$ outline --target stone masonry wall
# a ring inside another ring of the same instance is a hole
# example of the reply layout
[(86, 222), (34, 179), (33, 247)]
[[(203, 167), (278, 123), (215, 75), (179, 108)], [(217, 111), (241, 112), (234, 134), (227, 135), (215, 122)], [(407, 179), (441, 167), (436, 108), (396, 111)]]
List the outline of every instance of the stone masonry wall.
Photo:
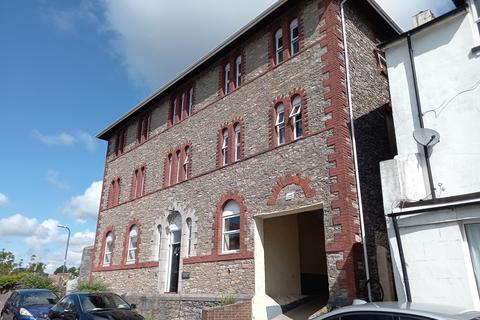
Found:
[[(386, 124), (386, 110), (385, 106), (390, 100), (387, 76), (382, 73), (377, 61), (376, 50), (378, 44), (393, 36), (391, 32), (386, 32), (382, 25), (375, 25), (371, 20), (372, 10), (362, 11), (358, 5), (350, 1), (346, 7), (348, 43), (352, 89), (352, 97), (353, 103), (357, 151), (364, 220), (366, 232), (367, 253), (371, 278), (379, 281), (376, 259), (377, 245), (389, 249), (385, 221), (382, 208), (382, 197), (379, 165), (380, 161), (393, 158), (390, 149)], [(379, 292), (373, 292), (374, 296), (378, 296)], [(365, 287), (362, 283), (361, 290)]]
[[(121, 294), (138, 292), (152, 294), (164, 292), (167, 270), (165, 256), (167, 251), (169, 218), (174, 210), (182, 216), (182, 244), (180, 268), (179, 294), (171, 297), (180, 301), (182, 294), (254, 294), (253, 233), (255, 215), (288, 210), (308, 205), (323, 203), (324, 220), (330, 291), (332, 297), (352, 298), (357, 294), (356, 248), (359, 231), (351, 149), (349, 138), (343, 54), (340, 30), (338, 4), (332, 0), (305, 0), (248, 39), (241, 48), (234, 48), (227, 56), (242, 49), (245, 56), (246, 70), (243, 86), (222, 97), (218, 95), (220, 61), (201, 71), (185, 84), (179, 85), (179, 90), (194, 83), (195, 97), (194, 114), (169, 128), (168, 119), (169, 98), (154, 99), (148, 109), (152, 112), (149, 139), (140, 145), (136, 143), (137, 119), (128, 120), (127, 146), (123, 155), (117, 156), (113, 153), (115, 135), (110, 139), (92, 266), (92, 277), (107, 282), (113, 290)], [(246, 222), (242, 227), (242, 250), (237, 255), (220, 254), (214, 240), (219, 231), (214, 223), (221, 200), (230, 195), (240, 198), (245, 209)], [(290, 99), (295, 92), (303, 92), (304, 137), (279, 147), (272, 147), (272, 102), (285, 98)], [(269, 65), (269, 51), (274, 25), (297, 10), (301, 13), (303, 35), (301, 52), (275, 67)], [(238, 162), (219, 168), (217, 164), (219, 128), (239, 117), (243, 122), (244, 157)], [(191, 145), (191, 178), (169, 187), (163, 186), (165, 160), (170, 151), (187, 143)], [(353, 97), (377, 94), (383, 98), (389, 93), (384, 86), (363, 77), (371, 73), (367, 70), (354, 75), (356, 82), (364, 82)], [(141, 165), (146, 167), (145, 196), (131, 200), (130, 195), (133, 171)], [(139, 228), (138, 260), (131, 264), (125, 263), (129, 227), (134, 224)], [(116, 177), (121, 177), (120, 204), (107, 209), (108, 185)], [(111, 266), (103, 266), (103, 243), (107, 231), (112, 231), (114, 240)], [(357, 41), (371, 44), (364, 29), (354, 29), (362, 22), (352, 13), (350, 30), (358, 37)], [(190, 257), (186, 251), (189, 238), (186, 217), (193, 220)], [(357, 118), (372, 111), (372, 105), (361, 105), (355, 109)], [(292, 200), (285, 200), (286, 191), (296, 193)]]

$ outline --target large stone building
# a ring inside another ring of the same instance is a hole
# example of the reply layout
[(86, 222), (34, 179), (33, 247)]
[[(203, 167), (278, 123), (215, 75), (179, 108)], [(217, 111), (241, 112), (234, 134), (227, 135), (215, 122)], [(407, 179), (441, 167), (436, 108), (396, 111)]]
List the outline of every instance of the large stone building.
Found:
[[(258, 319), (271, 318), (281, 311), (280, 306), (307, 295), (320, 295), (336, 302), (343, 302), (362, 294), (366, 268), (371, 277), (389, 286), (387, 243), (383, 215), (378, 162), (390, 158), (387, 128), (389, 94), (382, 56), (376, 45), (398, 33), (399, 29), (374, 2), (354, 0), (345, 4), (329, 0), (281, 0), (210, 53), (97, 135), (108, 142), (102, 197), (98, 220), (91, 277), (106, 281), (115, 292), (144, 295), (143, 304), (160, 318), (199, 318), (201, 308), (218, 304), (218, 295), (229, 295), (252, 303), (252, 317)], [(369, 263), (365, 265), (362, 258), (362, 225), (366, 228)], [(352, 137), (351, 118), (356, 128)]]

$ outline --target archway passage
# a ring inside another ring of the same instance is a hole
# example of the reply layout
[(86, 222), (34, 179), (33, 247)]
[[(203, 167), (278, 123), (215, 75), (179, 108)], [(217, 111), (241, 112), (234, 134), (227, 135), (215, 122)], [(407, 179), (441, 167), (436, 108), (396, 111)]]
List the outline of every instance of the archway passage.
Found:
[(287, 215), (279, 217), (264, 219), (265, 281), (265, 288), (266, 294), (275, 300), (283, 308), (309, 296), (316, 296), (321, 299), (328, 300), (328, 287), (327, 264), (325, 249), (325, 236), (322, 210)]

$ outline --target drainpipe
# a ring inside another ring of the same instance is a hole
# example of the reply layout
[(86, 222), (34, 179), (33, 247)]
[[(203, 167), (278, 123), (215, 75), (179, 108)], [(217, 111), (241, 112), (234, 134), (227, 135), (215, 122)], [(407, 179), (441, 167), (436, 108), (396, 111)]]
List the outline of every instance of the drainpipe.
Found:
[(390, 215), (389, 215), (392, 219), (395, 235), (398, 249), (400, 258), (400, 262), (402, 271), (403, 279), (404, 283), (407, 302), (412, 302), (411, 293), (409, 282), (408, 274), (406, 266), (405, 257), (402, 243), (396, 214), (392, 214)]
[[(415, 64), (414, 60), (413, 49), (411, 41), (411, 35), (409, 32), (407, 35), (407, 39), (411, 69), (414, 87), (414, 90), (418, 115), (420, 128), (424, 128), (423, 115), (421, 105), (419, 92)], [(423, 146), (426, 163), (428, 178), (429, 182), (430, 192), (432, 199), (436, 198), (434, 185), (431, 167), (428, 146)]]
[(371, 302), (372, 300), (372, 294), (370, 284), (370, 276), (367, 252), (363, 208), (362, 204), (361, 191), (358, 167), (358, 160), (356, 147), (356, 143), (354, 121), (353, 109), (352, 105), (351, 86), (349, 66), (348, 46), (347, 41), (346, 23), (344, 11), (344, 5), (349, 0), (343, 0), (340, 4), (342, 31), (344, 51), (346, 75), (347, 95), (348, 97), (349, 113), (351, 129), (352, 151), (353, 155), (356, 186), (359, 211), (362, 243), (363, 248), (364, 264), (366, 276), (368, 297)]

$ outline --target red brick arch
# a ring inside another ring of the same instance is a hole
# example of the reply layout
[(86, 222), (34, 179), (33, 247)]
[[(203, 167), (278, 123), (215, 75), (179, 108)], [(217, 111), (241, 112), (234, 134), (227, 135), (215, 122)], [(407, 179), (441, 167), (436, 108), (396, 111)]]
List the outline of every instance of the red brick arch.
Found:
[(99, 267), (103, 267), (104, 258), (106, 246), (106, 239), (107, 235), (111, 232), (112, 236), (112, 251), (111, 253), (110, 264), (107, 266), (111, 266), (113, 262), (114, 251), (115, 245), (115, 240), (116, 236), (115, 235), (115, 228), (112, 226), (108, 226), (103, 233), (100, 255), (98, 265)]
[(141, 238), (141, 232), (142, 234), (140, 221), (136, 218), (133, 218), (129, 223), (126, 229), (125, 228), (124, 239), (123, 248), (122, 261), (122, 265), (127, 265), (127, 257), (128, 253), (129, 237), (130, 231), (135, 225), (137, 228), (137, 247), (136, 258), (134, 263), (128, 263), (128, 265), (138, 265), (139, 263), (140, 250)]
[(267, 205), (274, 205), (277, 201), (278, 196), (281, 190), (287, 186), (292, 184), (297, 185), (302, 188), (306, 198), (310, 198), (315, 196), (316, 192), (310, 185), (310, 180), (307, 178), (303, 178), (298, 174), (294, 175), (288, 174), (283, 178), (277, 181), (276, 185), (272, 189), (272, 194), (267, 202)]

